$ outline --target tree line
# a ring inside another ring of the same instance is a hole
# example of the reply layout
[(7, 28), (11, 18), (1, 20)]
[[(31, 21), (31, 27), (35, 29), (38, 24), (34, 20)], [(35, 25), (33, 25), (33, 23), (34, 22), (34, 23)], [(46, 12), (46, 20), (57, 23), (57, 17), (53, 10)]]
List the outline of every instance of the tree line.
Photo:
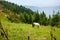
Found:
[[(28, 23), (28, 24), (32, 24), (33, 22), (37, 22), (40, 23), (40, 25), (44, 25), (44, 26), (51, 25), (51, 26), (60, 26), (60, 12), (59, 11), (52, 15), (49, 15), (48, 17), (46, 15), (44, 11), (42, 13), (35, 12), (33, 15), (32, 14), (27, 14), (27, 13), (25, 13), (23, 14), (23, 13), (19, 14), (16, 15), (16, 14), (14, 14), (15, 16), (12, 15), (12, 16), (7, 17), (13, 22), (17, 22), (18, 23), (19, 22), (20, 23), (21, 22), (21, 23)], [(14, 17), (11, 19), (12, 16)], [(9, 17), (10, 17), (10, 18)], [(14, 18), (15, 18), (15, 19)], [(13, 20), (14, 19), (14, 20)]]

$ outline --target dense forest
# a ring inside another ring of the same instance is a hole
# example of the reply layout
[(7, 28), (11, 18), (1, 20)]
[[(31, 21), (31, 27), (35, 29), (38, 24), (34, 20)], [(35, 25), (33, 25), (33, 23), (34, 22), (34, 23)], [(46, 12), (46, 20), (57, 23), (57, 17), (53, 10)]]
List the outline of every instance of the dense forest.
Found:
[(45, 26), (49, 25), (54, 26), (60, 26), (60, 12), (59, 11), (55, 13), (52, 14), (54, 15), (49, 15), (49, 17), (47, 17), (45, 12), (44, 11), (41, 13), (38, 12), (38, 10), (35, 12), (30, 9), (25, 7), (21, 5), (20, 6), (16, 4), (5, 1), (0, 1), (0, 6), (2, 7), (3, 5), (3, 9), (4, 8), (2, 12), (6, 13), (7, 17), (7, 18), (10, 22), (21, 23), (26, 23), (30, 24), (34, 22), (37, 22), (41, 24), (41, 25), (45, 25)]

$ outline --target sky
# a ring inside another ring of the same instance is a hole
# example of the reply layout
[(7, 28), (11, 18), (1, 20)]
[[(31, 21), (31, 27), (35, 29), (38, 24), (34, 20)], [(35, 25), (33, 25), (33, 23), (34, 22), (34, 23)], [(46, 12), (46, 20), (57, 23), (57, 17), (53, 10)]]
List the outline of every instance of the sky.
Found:
[(44, 7), (49, 7), (60, 6), (60, 0), (5, 0), (16, 4), (25, 6), (26, 5), (31, 6)]

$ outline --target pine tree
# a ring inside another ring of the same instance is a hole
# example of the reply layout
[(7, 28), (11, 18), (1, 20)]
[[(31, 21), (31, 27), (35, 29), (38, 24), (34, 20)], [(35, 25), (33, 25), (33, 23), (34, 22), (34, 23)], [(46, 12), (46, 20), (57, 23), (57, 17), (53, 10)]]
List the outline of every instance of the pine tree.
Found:
[(39, 22), (39, 18), (40, 18), (38, 11), (37, 13), (35, 13), (33, 17), (34, 17), (33, 22)]
[(57, 13), (54, 15), (53, 14), (51, 25), (54, 26), (58, 26), (60, 21), (60, 13), (59, 12)]
[(40, 15), (40, 20), (39, 21), (41, 25), (47, 25), (47, 18), (45, 12), (44, 14), (44, 10)]

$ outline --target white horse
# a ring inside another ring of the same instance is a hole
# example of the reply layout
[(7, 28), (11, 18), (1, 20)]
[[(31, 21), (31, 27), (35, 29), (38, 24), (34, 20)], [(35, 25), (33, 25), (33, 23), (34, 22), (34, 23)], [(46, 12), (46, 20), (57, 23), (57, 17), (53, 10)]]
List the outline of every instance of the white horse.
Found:
[(37, 26), (39, 29), (40, 24), (35, 22), (33, 24), (32, 22), (32, 27)]

